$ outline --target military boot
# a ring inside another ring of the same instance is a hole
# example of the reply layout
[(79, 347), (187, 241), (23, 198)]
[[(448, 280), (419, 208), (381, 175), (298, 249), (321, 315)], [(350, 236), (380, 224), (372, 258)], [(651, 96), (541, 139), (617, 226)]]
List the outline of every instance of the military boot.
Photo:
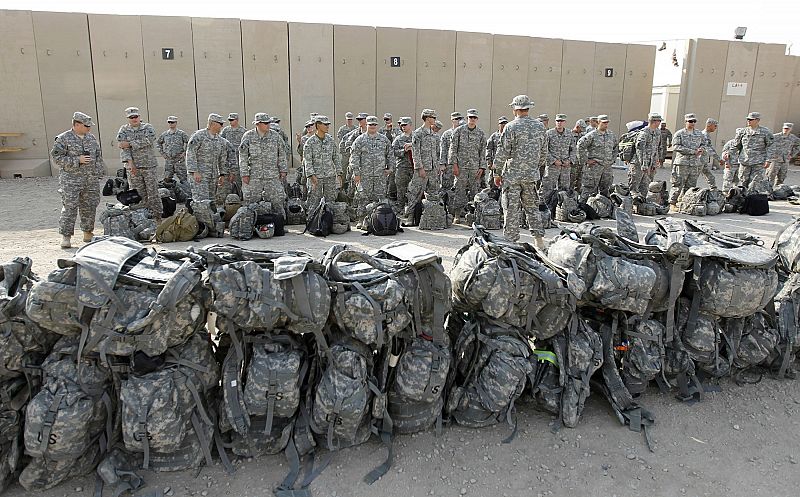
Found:
[(64, 235), (61, 242), (60, 247), (64, 249), (71, 248), (71, 237), (69, 236)]
[(94, 236), (92, 231), (83, 231), (83, 241), (88, 243), (92, 241), (93, 237)]

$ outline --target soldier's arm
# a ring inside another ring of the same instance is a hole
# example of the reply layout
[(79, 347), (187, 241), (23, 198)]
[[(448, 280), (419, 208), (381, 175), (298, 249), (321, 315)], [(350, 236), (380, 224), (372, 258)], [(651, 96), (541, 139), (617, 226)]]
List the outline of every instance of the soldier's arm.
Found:
[(394, 165), (392, 149), (387, 138), (384, 148), (385, 164), (385, 170), (392, 170)]
[(485, 165), (481, 163), (481, 158), (485, 157), (486, 153), (487, 144), (486, 140), (484, 136), (486, 135), (482, 136), (479, 142), (479, 151), (478, 155), (479, 159), (478, 167), (484, 169), (485, 169)]
[(495, 144), (491, 137), (486, 142), (484, 158), (486, 166), (491, 168), (495, 149)]
[(636, 163), (640, 165), (646, 165), (645, 159), (647, 144), (647, 140), (646, 133), (641, 132), (636, 135), (634, 146)]
[(416, 131), (412, 136), (412, 152), (413, 166), (415, 170), (423, 168), (420, 160), (421, 156), (420, 147), (420, 140)]
[(282, 139), (279, 135), (276, 140), (277, 158), (277, 163), (280, 174), (285, 174), (288, 172), (287, 159), (284, 144)]
[[(304, 146), (301, 154), (304, 170), (306, 177), (316, 176), (316, 172), (314, 168), (314, 164), (315, 156), (314, 152), (313, 145), (311, 145), (311, 140), (307, 140)], [(333, 148), (337, 150), (337, 155), (338, 153), (337, 147)]]
[(583, 164), (587, 161), (588, 155), (588, 148), (590, 144), (590, 134), (586, 134), (578, 140), (577, 145), (577, 154), (578, 162)]
[(774, 156), (776, 150), (776, 145), (773, 134), (769, 132), (766, 132), (764, 137), (766, 149), (766, 157), (768, 158)]
[[(133, 161), (131, 148), (120, 148), (120, 156), (121, 162), (131, 162)], [(123, 125), (118, 132), (117, 138), (117, 142), (127, 141), (130, 142), (126, 132), (125, 131), (125, 126)]]
[(231, 165), (229, 161), (229, 157), (231, 157), (233, 146), (228, 140), (222, 138), (223, 142), (223, 148), (222, 152), (217, 159), (218, 165), (219, 176), (224, 176), (230, 174), (232, 174)]
[(577, 151), (577, 141), (573, 139), (570, 139), (568, 147), (568, 154), (569, 160), (571, 164), (575, 164), (577, 163), (577, 159), (576, 155)]
[[(442, 154), (446, 152), (446, 164), (455, 164), (458, 160), (458, 152), (460, 145), (460, 137), (461, 133), (459, 132), (457, 128), (450, 137), (450, 141), (448, 149), (447, 151), (442, 150)], [(444, 159), (443, 157), (440, 157), (440, 161)]]
[(239, 166), (240, 174), (242, 177), (251, 175), (251, 168), (249, 158), (249, 139), (244, 138), (239, 147)]
[(335, 175), (340, 176), (343, 174), (342, 171), (343, 168), (341, 162), (342, 162), (342, 158), (340, 153), (338, 147), (336, 147), (334, 142), (333, 151), (333, 161), (335, 169)]
[(684, 145), (684, 133), (676, 133), (673, 143), (675, 151), (682, 154), (687, 155), (694, 155), (697, 150)]
[(158, 138), (156, 142), (157, 149), (159, 153), (162, 157), (167, 158), (166, 151), (164, 147), (165, 143), (165, 138), (166, 132), (163, 132)]
[(738, 153), (741, 153), (743, 147), (742, 143), (743, 133), (744, 135), (743, 130), (738, 130), (734, 138), (734, 142), (733, 147)]
[(350, 156), (349, 165), (353, 175), (356, 176), (361, 176), (361, 161), (362, 149), (361, 144), (357, 140), (353, 142), (350, 148)]
[(538, 165), (541, 171), (547, 166), (549, 159), (550, 155), (549, 150), (549, 144), (547, 139), (545, 133), (541, 133), (540, 141), (541, 145), (540, 146), (539, 163)]
[(499, 174), (502, 169), (502, 166), (511, 155), (513, 148), (513, 132), (507, 129), (501, 134), (494, 160), (494, 164), (495, 174)]
[(70, 156), (68, 149), (66, 145), (61, 137), (57, 137), (54, 142), (53, 148), (51, 150), (51, 155), (56, 164), (66, 169), (71, 169), (79, 167), (79, 156)]
[(391, 147), (393, 155), (397, 159), (401, 159), (405, 154), (403, 143), (400, 136), (399, 136), (393, 140)]
[(186, 161), (187, 173), (192, 174), (198, 171), (197, 155), (197, 151), (202, 141), (196, 136), (198, 135), (193, 135), (189, 140), (187, 145), (186, 156)]

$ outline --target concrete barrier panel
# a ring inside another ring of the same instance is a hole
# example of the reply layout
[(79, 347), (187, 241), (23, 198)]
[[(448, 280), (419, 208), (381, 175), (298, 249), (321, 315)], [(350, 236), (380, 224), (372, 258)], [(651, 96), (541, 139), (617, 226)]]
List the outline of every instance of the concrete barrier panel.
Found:
[[(751, 110), (750, 101), (752, 93), (754, 71), (759, 44), (742, 42), (729, 42), (727, 54), (727, 60), (721, 92), (721, 102), (718, 114), (710, 113), (696, 112), (698, 119), (698, 128), (705, 123), (706, 118), (711, 117), (717, 118), (720, 123), (714, 141), (715, 148), (719, 151), (726, 141), (734, 136), (736, 128), (746, 126), (745, 116)], [(712, 98), (713, 94), (710, 89), (708, 98)], [(746, 85), (731, 87), (733, 85)], [(715, 93), (720, 93), (719, 88)]]
[(338, 128), (346, 123), (345, 113), (349, 111), (356, 115), (360, 112), (376, 115), (381, 119), (383, 110), (375, 107), (376, 95), (376, 29), (372, 27), (347, 26), (335, 25), (333, 37), (334, 49), (334, 82), (335, 90), (334, 115), (328, 116), (333, 122), (330, 128), (331, 134), (335, 133)]
[[(192, 23), (190, 17), (140, 16), (149, 120), (158, 132), (166, 129), (166, 120), (171, 114), (179, 118), (178, 127), (190, 135), (198, 129), (197, 104), (195, 85), (195, 74), (192, 37)], [(205, 128), (207, 114), (202, 120)]]
[[(492, 90), (491, 123), (496, 123), (498, 118), (502, 115), (506, 115), (509, 119), (513, 119), (509, 105), (514, 96), (527, 93), (528, 89), (528, 77), (530, 54), (530, 39), (522, 36), (494, 35)], [(540, 114), (538, 103), (535, 95), (529, 95), (537, 105), (529, 111), (533, 115)], [(485, 131), (494, 130), (494, 125), (485, 129)]]
[[(530, 55), (528, 71), (528, 93), (536, 104), (536, 114), (546, 113), (551, 117), (550, 126), (555, 127), (554, 117), (556, 113), (560, 113), (561, 68), (562, 62), (563, 39), (530, 38)], [(585, 116), (569, 115), (567, 127), (571, 129), (574, 121)]]
[[(417, 56), (417, 29), (389, 28), (377, 27), (376, 72), (376, 108), (382, 112), (389, 112), (396, 116), (411, 116), (414, 120), (415, 128), (421, 124), (419, 117), (421, 108), (416, 108), (416, 95), (417, 91), (416, 78)], [(446, 111), (440, 109), (434, 109), (441, 114)]]
[(793, 73), (793, 69), (784, 65), (786, 45), (774, 44), (759, 44), (753, 80), (753, 88), (750, 103), (750, 109), (761, 112), (762, 116), (761, 125), (765, 126), (777, 133), (782, 128), (784, 109), (780, 109), (781, 94), (784, 87), (783, 83), (787, 70)]
[[(142, 122), (150, 122), (145, 84), (141, 23), (138, 16), (101, 15), (88, 14), (97, 109), (97, 121), (104, 123), (100, 136), (101, 143), (109, 174), (117, 170), (120, 165), (116, 137), (119, 127), (127, 121), (123, 110), (131, 106), (140, 108)], [(156, 130), (164, 126), (160, 123), (154, 123)]]
[[(718, 40), (698, 39), (690, 41), (687, 51), (681, 87), (681, 96), (679, 102), (679, 112), (672, 129), (679, 129), (684, 127), (683, 117), (684, 113), (695, 113), (699, 120), (712, 116), (719, 116), (723, 86), (727, 72), (726, 67), (728, 52), (728, 41)], [(743, 69), (739, 69), (738, 77), (742, 77)], [(734, 63), (737, 67), (741, 65)]]
[[(23, 136), (0, 138), (7, 148), (23, 148), (22, 152), (0, 152), (0, 174), (3, 174), (3, 164), (11, 164), (6, 161), (37, 159), (41, 162), (48, 160), (50, 140), (43, 125), (43, 111), (32, 16), (30, 11), (20, 11), (0, 10), (0, 31), (4, 34), (5, 40), (0, 46), (0, 65), (5, 73), (0, 80), (0, 95), (3, 95), (3, 103), (0, 107), (0, 132), (13, 133), (22, 133)], [(38, 170), (38, 175), (50, 175), (50, 168)], [(34, 175), (34, 171), (29, 171), (26, 176)]]
[(590, 116), (592, 111), (592, 101), (593, 75), (595, 48), (595, 42), (565, 40), (563, 44), (562, 69), (560, 91), (560, 112), (573, 116), (577, 119)]
[[(592, 90), (592, 115), (606, 114), (610, 117), (609, 129), (618, 135), (626, 129), (621, 119), (621, 115), (623, 96), (624, 70), (626, 63), (627, 46), (623, 44), (596, 43), (595, 48)], [(646, 113), (639, 118), (646, 118)]]
[(796, 63), (797, 56), (784, 55), (779, 67), (781, 67), (781, 80), (779, 86), (780, 97), (779, 100), (776, 126), (782, 126), (782, 122), (794, 122), (790, 119), (791, 113), (791, 103)]
[[(625, 123), (637, 119), (645, 119), (650, 110), (650, 104), (654, 71), (655, 47), (644, 45), (627, 45), (623, 82), (623, 89), (622, 108), (620, 118), (620, 132), (627, 131), (623, 127)], [(677, 106), (677, 97), (673, 103)]]
[[(70, 128), (72, 114), (78, 110), (97, 117), (87, 14), (48, 12), (32, 12), (45, 127), (49, 145), (56, 135)], [(114, 127), (114, 123), (104, 123), (97, 121), (92, 133), (100, 138), (103, 126), (110, 126)], [(58, 175), (58, 167), (51, 163), (51, 169), (54, 175)]]
[(242, 46), (240, 20), (234, 19), (192, 18), (192, 26), (198, 117), (198, 122), (202, 127), (206, 126), (208, 114), (214, 112), (226, 117), (229, 112), (236, 112), (240, 114), (245, 113), (242, 60)]
[[(457, 32), (456, 37), (455, 82), (455, 92), (453, 109), (443, 109), (439, 111), (444, 115), (442, 121), (446, 128), (450, 127), (449, 118), (449, 113), (457, 109), (462, 112), (468, 108), (483, 110), (485, 114), (482, 118), (482, 127), (488, 134), (496, 129), (496, 119), (492, 119), (490, 111), (491, 107), (493, 54), (493, 36), (485, 33)], [(508, 110), (507, 117), (512, 118)]]
[[(436, 109), (443, 116), (455, 108), (455, 69), (456, 31), (419, 30), (417, 40), (417, 64), (416, 85), (417, 89), (416, 102), (416, 109), (427, 107)], [(488, 109), (475, 107), (479, 112), (482, 119), (481, 125), (485, 130), (484, 121), (488, 121)], [(463, 113), (467, 108), (457, 109)], [(446, 119), (440, 119), (444, 125)], [(473, 104), (466, 104), (471, 109)]]
[(790, 80), (790, 85), (791, 93), (788, 106), (788, 111), (785, 118), (788, 122), (792, 122), (795, 124), (794, 133), (796, 134), (800, 133), (800, 57), (792, 56), (794, 66), (793, 76)]

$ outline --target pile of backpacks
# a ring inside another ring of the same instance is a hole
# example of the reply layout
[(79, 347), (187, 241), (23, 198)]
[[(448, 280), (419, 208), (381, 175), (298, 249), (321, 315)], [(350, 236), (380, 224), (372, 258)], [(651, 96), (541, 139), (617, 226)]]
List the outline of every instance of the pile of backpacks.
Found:
[(98, 480), (116, 496), (145, 486), (139, 470), (174, 471), (199, 468), (217, 459), (232, 473), (231, 458), (284, 454), (289, 472), (275, 491), (279, 497), (305, 494), (339, 451), (375, 439), (384, 445), (383, 458), (365, 470), (364, 482), (373, 483), (390, 470), (397, 435), (442, 429), (450, 423), (477, 428), (507, 423), (506, 444), (517, 435), (516, 411), (531, 408), (550, 414), (552, 430), (578, 425), (591, 392), (606, 397), (621, 424), (643, 435), (649, 447), (653, 416), (640, 401), (650, 383), (688, 403), (699, 401), (726, 375), (741, 384), (758, 382), (766, 375), (792, 379), (799, 344), (800, 294), (800, 219), (779, 232), (772, 250), (750, 235), (715, 231), (695, 221), (660, 219), (641, 237), (620, 207), (617, 230), (585, 222), (564, 227), (545, 252), (527, 243), (512, 243), (477, 225), (447, 275), (437, 253), (408, 242), (394, 242), (367, 253), (335, 244), (317, 258), (302, 251), (274, 252), (221, 244), (183, 250), (155, 250), (125, 237), (106, 237), (87, 244), (42, 280), (32, 273), (31, 259), (19, 258), (0, 266), (0, 329), (5, 345), (0, 354), (0, 490), (17, 480), (27, 491), (42, 490), (94, 471)]

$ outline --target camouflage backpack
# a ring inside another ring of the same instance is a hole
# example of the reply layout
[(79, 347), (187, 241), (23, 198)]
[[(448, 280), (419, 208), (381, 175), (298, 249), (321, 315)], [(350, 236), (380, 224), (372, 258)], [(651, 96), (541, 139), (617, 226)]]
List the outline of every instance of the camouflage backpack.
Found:
[(333, 212), (333, 224), (331, 230), (332, 234), (343, 234), (351, 230), (351, 221), (352, 217), (350, 211), (350, 206), (345, 202), (337, 202), (328, 202), (331, 207)]
[(578, 223), (585, 221), (586, 217), (586, 212), (579, 208), (577, 200), (574, 193), (571, 193), (562, 191), (557, 193), (558, 202), (555, 209), (555, 213), (554, 217), (556, 221)]
[(46, 457), (31, 459), (19, 476), (19, 484), (29, 492), (50, 489), (72, 478), (86, 475), (95, 469), (102, 458), (103, 452), (99, 443), (94, 443), (88, 449), (75, 459), (53, 460)]
[[(220, 212), (212, 200), (205, 200), (201, 201), (193, 201), (187, 205), (191, 214), (195, 216), (199, 224), (207, 229), (205, 236), (216, 237), (222, 237), (224, 234), (225, 223), (223, 219), (224, 211)], [(200, 230), (200, 233), (204, 233), (205, 230)]]
[(23, 408), (28, 396), (26, 391), (27, 385), (24, 377), (10, 380), (0, 379), (0, 390), (4, 398), (19, 399), (19, 403), (3, 400), (0, 404), (0, 494), (13, 482), (23, 455), (23, 445), (21, 437), (24, 412), (19, 411)]
[(287, 225), (306, 225), (307, 215), (303, 201), (299, 198), (290, 198), (287, 203)]
[(561, 422), (566, 426), (572, 428), (576, 427), (583, 412), (586, 400), (590, 394), (589, 378), (603, 365), (602, 339), (584, 320), (576, 319), (575, 324), (571, 326), (566, 336), (566, 352), (562, 358), (560, 370), (563, 375), (563, 389), (560, 402), (561, 406), (560, 415)]
[(702, 311), (695, 311), (690, 300), (682, 297), (677, 304), (677, 329), (680, 340), (672, 345), (687, 352), (689, 356), (695, 363), (697, 368), (713, 376), (721, 377), (730, 373), (732, 364), (732, 351), (726, 341), (718, 318)]
[(226, 196), (224, 205), (225, 213), (223, 219), (226, 223), (226, 227), (238, 210), (242, 205), (242, 201), (238, 194), (232, 193)]
[(706, 215), (716, 215), (720, 214), (723, 210), (725, 203), (725, 197), (721, 190), (714, 188), (708, 190), (706, 200), (707, 204)]
[(101, 213), (99, 219), (103, 226), (104, 230), (104, 235), (109, 236), (120, 236), (135, 240), (136, 238), (130, 217), (130, 212), (128, 208), (119, 204), (108, 204), (106, 210)]
[(725, 193), (725, 202), (723, 208), (723, 212), (728, 213), (741, 213), (744, 207), (746, 199), (746, 190), (741, 187), (733, 187)]
[(229, 225), (229, 231), (232, 238), (238, 240), (250, 240), (253, 236), (257, 214), (252, 205), (242, 205), (233, 216), (230, 220)]
[(438, 194), (429, 194), (425, 193), (425, 198), (421, 199), (422, 211), (418, 227), (421, 230), (442, 230), (447, 228), (448, 221), (446, 208), (444, 203)]
[(652, 203), (659, 205), (668, 205), (669, 191), (666, 181), (651, 181), (648, 186), (648, 192), (646, 197), (646, 201)]
[(665, 326), (658, 321), (650, 319), (637, 320), (634, 324), (629, 324), (624, 318), (619, 320), (624, 326), (621, 333), (622, 344), (618, 347), (623, 354), (623, 380), (626, 387), (631, 394), (636, 395), (642, 394), (650, 381), (655, 379), (662, 370), (663, 364), (666, 331)]
[(695, 216), (706, 216), (708, 211), (707, 206), (708, 189), (696, 187), (694, 187), (687, 190), (677, 204), (679, 212)]
[(586, 202), (597, 214), (599, 218), (603, 219), (612, 217), (614, 210), (614, 204), (609, 198), (598, 193), (588, 198)]
[(777, 251), (780, 259), (780, 263), (786, 272), (800, 272), (800, 218), (794, 218), (789, 224), (779, 230), (773, 244), (773, 249)]
[(575, 310), (576, 296), (583, 292), (582, 282), (573, 274), (556, 265), (531, 246), (508, 242), (476, 227), (470, 242), (461, 249), (456, 256), (450, 275), (453, 289), (453, 305), (456, 310), (476, 313), (521, 329), (525, 335), (539, 339), (549, 338), (564, 329)]
[(633, 213), (645, 216), (653, 216), (666, 214), (669, 210), (669, 206), (658, 204), (648, 201), (642, 196), (637, 194), (632, 199), (632, 205)]
[[(132, 373), (122, 381), (120, 390), (122, 440), (129, 451), (144, 453), (142, 468), (160, 471), (171, 471), (198, 467), (205, 456), (207, 464), (212, 465), (211, 450), (213, 430), (216, 425), (215, 406), (210, 404), (219, 380), (219, 370), (212, 353), (208, 339), (201, 334), (195, 334), (183, 345), (169, 349), (165, 355), (163, 365), (155, 370), (141, 374)], [(195, 452), (189, 460), (181, 456), (173, 457), (192, 443), (196, 438), (202, 449)]]
[(157, 228), (155, 234), (155, 240), (160, 243), (183, 242), (191, 241), (198, 235), (199, 229), (197, 218), (182, 207), (176, 213), (169, 217), (165, 218)]
[(474, 198), (475, 206), (475, 223), (480, 225), (489, 230), (498, 230), (503, 228), (503, 218), (502, 211), (499, 201), (492, 199), (489, 195), (489, 189), (487, 188), (476, 194)]
[(779, 345), (781, 341), (781, 337), (777, 328), (773, 323), (767, 312), (761, 311), (745, 318), (738, 318), (724, 319), (721, 324), (725, 336), (731, 343), (731, 348), (735, 351), (732, 366), (740, 370), (762, 365), (769, 367), (774, 360), (780, 356)]
[(779, 357), (773, 358), (773, 367), (778, 370), (778, 378), (784, 378), (790, 369), (800, 344), (800, 273), (795, 272), (790, 274), (774, 298), (776, 313), (776, 325), (779, 335)]
[(634, 214), (633, 213), (634, 199), (629, 195), (623, 195), (616, 192), (612, 192), (609, 197), (613, 203), (615, 212), (621, 210), (625, 212), (630, 215)]
[(795, 195), (794, 191), (791, 186), (785, 184), (781, 184), (772, 188), (771, 198), (775, 200), (785, 200)]

